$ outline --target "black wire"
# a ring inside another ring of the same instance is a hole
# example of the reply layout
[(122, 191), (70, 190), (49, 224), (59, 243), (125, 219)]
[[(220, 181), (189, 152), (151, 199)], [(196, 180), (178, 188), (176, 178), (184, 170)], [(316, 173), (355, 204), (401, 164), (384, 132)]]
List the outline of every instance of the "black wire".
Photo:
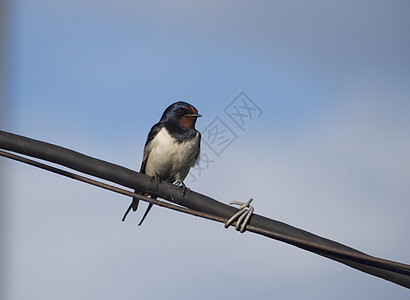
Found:
[[(207, 214), (214, 217), (217, 221), (224, 222), (237, 212), (236, 208), (224, 204), (204, 195), (191, 191), (184, 194), (181, 188), (163, 181), (158, 186), (150, 180), (150, 177), (117, 165), (87, 156), (65, 148), (2, 131), (0, 131), (0, 148), (27, 155), (61, 165), (83, 173), (116, 183), (129, 188), (140, 190), (148, 194), (154, 193), (159, 197), (189, 208), (189, 210)], [(283, 223), (254, 214), (246, 230), (288, 243), (298, 247), (342, 263), (359, 270), (385, 279), (406, 287), (410, 289), (410, 265), (399, 263), (370, 256), (352, 248)], [(133, 197), (134, 193), (129, 192)]]
[(6, 157), (23, 163), (27, 164), (73, 179), (102, 188), (108, 190), (121, 194), (135, 198), (163, 207), (184, 213), (212, 220), (221, 222), (225, 222), (225, 220), (219, 217), (197, 211), (176, 205), (158, 200), (154, 198), (147, 197), (143, 195), (133, 192), (117, 187), (92, 179), (86, 177), (81, 175), (70, 172), (48, 165), (17, 155), (7, 152), (0, 150), (0, 156)]

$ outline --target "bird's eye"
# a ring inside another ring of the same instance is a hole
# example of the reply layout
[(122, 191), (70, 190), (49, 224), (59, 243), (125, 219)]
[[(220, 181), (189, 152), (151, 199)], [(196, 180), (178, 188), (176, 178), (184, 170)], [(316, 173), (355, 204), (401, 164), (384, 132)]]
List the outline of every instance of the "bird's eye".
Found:
[(182, 114), (183, 113), (183, 109), (181, 108), (180, 107), (177, 111), (178, 114)]

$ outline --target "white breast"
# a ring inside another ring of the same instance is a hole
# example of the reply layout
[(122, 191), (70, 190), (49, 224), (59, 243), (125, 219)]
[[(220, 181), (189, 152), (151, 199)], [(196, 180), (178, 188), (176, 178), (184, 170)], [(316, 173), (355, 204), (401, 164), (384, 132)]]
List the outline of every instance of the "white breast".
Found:
[(144, 149), (144, 159), (146, 155), (146, 175), (153, 176), (157, 173), (161, 179), (171, 182), (177, 180), (181, 181), (185, 179), (190, 169), (195, 163), (195, 159), (199, 150), (199, 144), (197, 139), (191, 139), (185, 142), (179, 143), (169, 134), (168, 130), (164, 126), (158, 133), (151, 142), (149, 146)]

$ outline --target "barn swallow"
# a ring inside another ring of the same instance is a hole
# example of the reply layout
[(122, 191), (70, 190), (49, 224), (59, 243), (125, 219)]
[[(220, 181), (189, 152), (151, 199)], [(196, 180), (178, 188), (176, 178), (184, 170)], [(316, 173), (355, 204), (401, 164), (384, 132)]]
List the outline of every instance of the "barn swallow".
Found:
[[(201, 136), (200, 132), (195, 129), (195, 125), (197, 118), (201, 116), (195, 107), (188, 103), (180, 101), (170, 105), (164, 112), (159, 122), (152, 127), (148, 135), (145, 145), (143, 159), (140, 172), (153, 177), (158, 181), (163, 180), (172, 183), (178, 183), (182, 185), (184, 193), (187, 188), (183, 181), (188, 174), (190, 168), (194, 166), (199, 156)], [(131, 208), (136, 211), (139, 203), (139, 199), (133, 198), (132, 202), (124, 215), (122, 221), (124, 221)], [(150, 203), (140, 222), (140, 226), (154, 204)], [(136, 190), (135, 193), (142, 193)]]

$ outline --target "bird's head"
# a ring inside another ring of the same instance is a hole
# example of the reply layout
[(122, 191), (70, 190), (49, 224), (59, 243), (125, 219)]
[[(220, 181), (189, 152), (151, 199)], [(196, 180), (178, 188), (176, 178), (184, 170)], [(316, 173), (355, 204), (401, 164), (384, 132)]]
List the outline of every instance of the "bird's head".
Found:
[(180, 101), (172, 104), (165, 110), (161, 118), (160, 122), (164, 122), (177, 123), (188, 128), (195, 128), (195, 124), (198, 117), (203, 117), (198, 112), (196, 108), (187, 102)]

